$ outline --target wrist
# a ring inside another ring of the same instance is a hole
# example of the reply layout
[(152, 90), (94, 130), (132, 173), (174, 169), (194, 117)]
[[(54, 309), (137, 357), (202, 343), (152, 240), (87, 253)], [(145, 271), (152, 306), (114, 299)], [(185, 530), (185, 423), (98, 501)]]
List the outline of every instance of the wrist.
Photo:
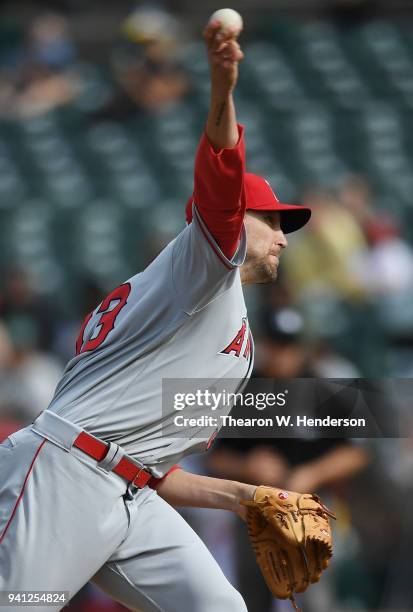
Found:
[(235, 88), (235, 85), (231, 86), (226, 84), (224, 84), (211, 80), (211, 103), (214, 104), (225, 102), (232, 100), (233, 92)]
[(238, 515), (243, 521), (247, 521), (247, 508), (239, 503), (243, 500), (253, 500), (254, 496), (257, 486), (237, 482), (237, 490), (235, 494), (234, 505), (232, 511)]
[(245, 483), (237, 482), (236, 485), (236, 489), (234, 499), (234, 506), (233, 510), (239, 513), (240, 505), (240, 500), (253, 500), (255, 492), (257, 488), (257, 485), (254, 485)]

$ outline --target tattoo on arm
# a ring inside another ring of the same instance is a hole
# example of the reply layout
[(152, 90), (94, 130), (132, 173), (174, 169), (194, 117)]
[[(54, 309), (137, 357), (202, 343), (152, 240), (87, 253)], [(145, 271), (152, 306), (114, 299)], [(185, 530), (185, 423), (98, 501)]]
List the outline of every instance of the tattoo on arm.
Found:
[(222, 118), (226, 105), (226, 103), (224, 102), (218, 107), (218, 111), (215, 125), (216, 125), (217, 128), (220, 125)]

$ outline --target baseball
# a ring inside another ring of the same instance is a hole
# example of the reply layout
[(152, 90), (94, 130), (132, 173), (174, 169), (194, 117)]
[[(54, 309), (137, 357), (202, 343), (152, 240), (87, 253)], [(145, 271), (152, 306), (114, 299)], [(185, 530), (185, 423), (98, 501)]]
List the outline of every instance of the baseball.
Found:
[(211, 15), (209, 22), (215, 21), (219, 21), (221, 24), (221, 28), (225, 30), (231, 28), (236, 29), (238, 34), (243, 28), (243, 21), (241, 15), (236, 11), (232, 9), (228, 8), (224, 8), (216, 11)]

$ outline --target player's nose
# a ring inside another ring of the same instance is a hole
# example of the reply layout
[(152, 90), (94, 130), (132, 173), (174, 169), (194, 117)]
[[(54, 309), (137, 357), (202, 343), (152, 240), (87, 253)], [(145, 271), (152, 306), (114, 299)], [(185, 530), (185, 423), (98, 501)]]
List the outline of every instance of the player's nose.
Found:
[(287, 248), (288, 244), (287, 238), (286, 237), (284, 233), (281, 229), (280, 229), (276, 231), (276, 241), (277, 245), (281, 247), (283, 249)]

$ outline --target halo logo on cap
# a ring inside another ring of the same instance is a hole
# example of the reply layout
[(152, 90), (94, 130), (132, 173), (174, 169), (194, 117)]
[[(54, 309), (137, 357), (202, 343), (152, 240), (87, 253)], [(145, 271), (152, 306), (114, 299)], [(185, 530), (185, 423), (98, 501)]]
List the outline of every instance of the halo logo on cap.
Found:
[(271, 192), (274, 197), (275, 200), (278, 201), (278, 199), (275, 194), (269, 182), (267, 181), (269, 180), (264, 179), (265, 182), (268, 186)]

